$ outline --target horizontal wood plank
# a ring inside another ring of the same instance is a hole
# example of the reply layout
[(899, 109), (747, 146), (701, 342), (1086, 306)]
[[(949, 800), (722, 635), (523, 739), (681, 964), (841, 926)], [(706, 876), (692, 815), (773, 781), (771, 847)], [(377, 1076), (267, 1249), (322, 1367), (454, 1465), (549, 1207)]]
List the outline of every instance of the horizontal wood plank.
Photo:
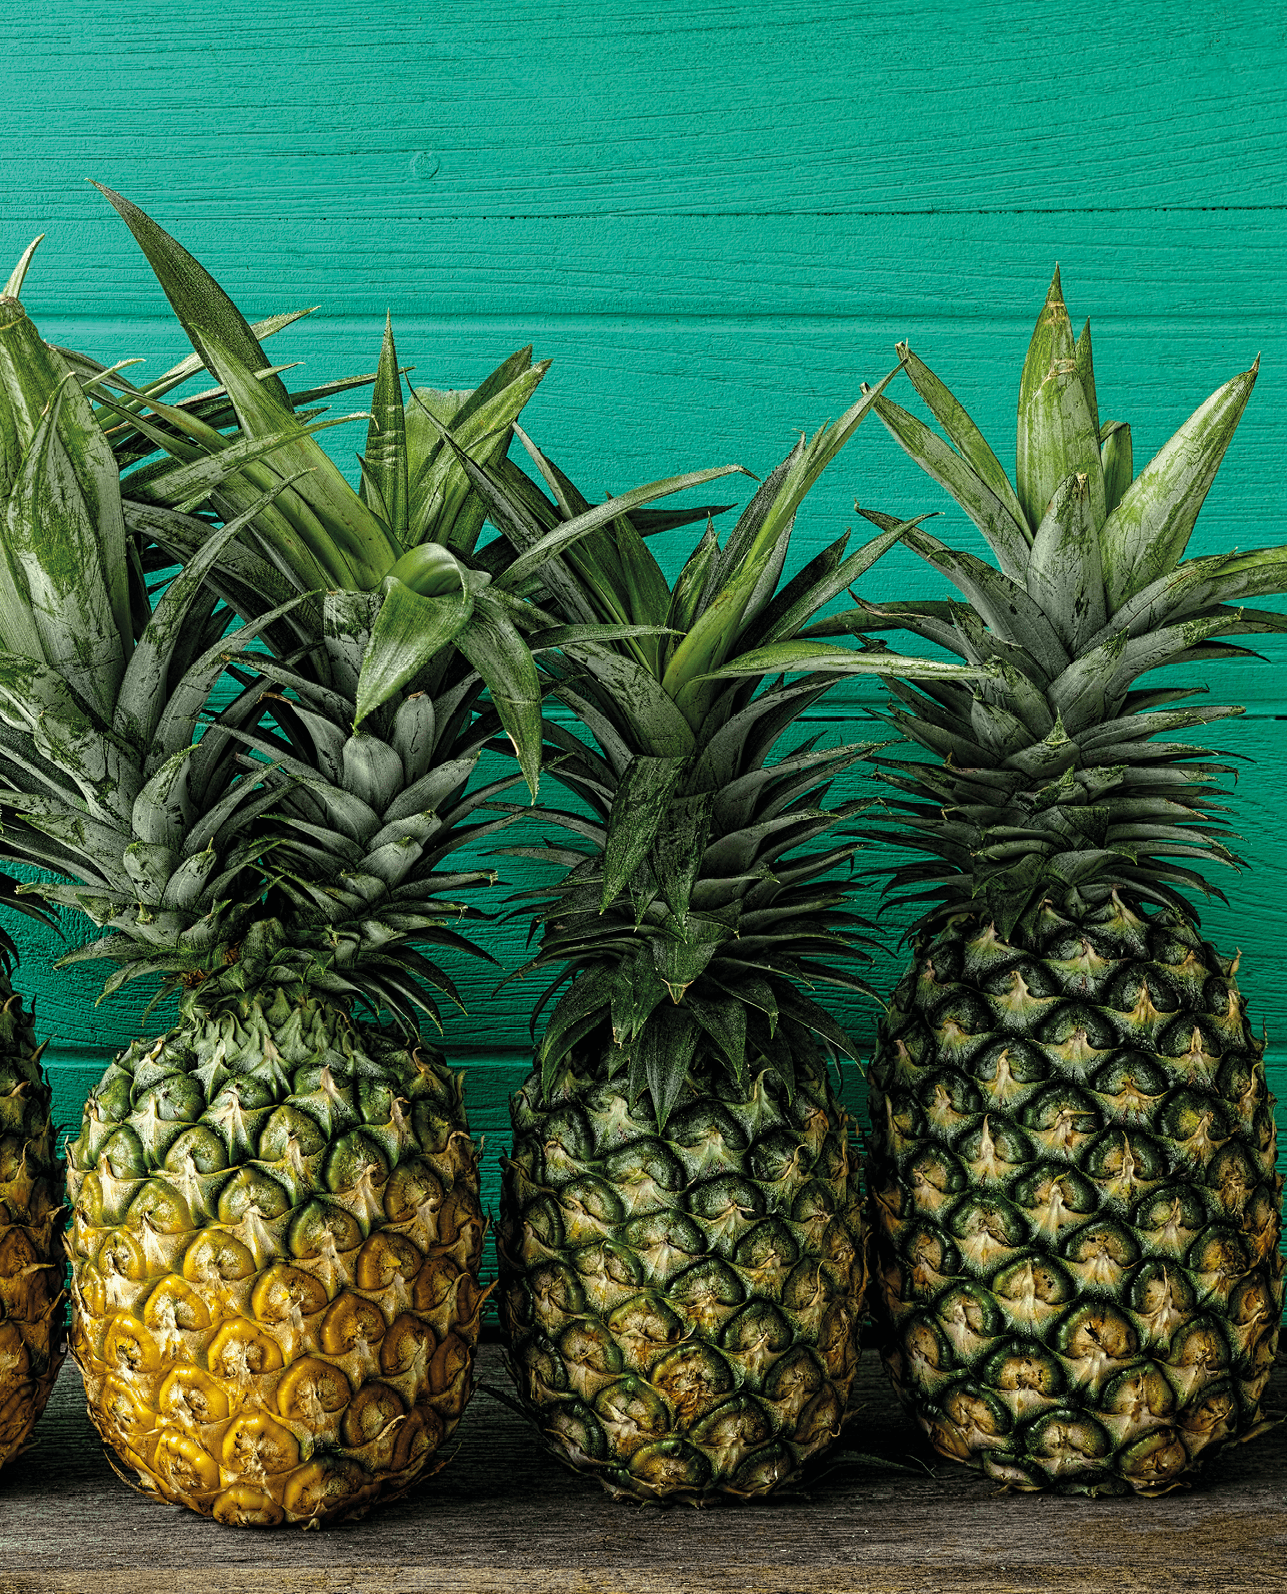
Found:
[(1061, 209), (1096, 210), (1281, 204), (1287, 196), (1287, 153), (1279, 137), (1287, 91), (1287, 48), (1273, 8), (1198, 0), (1182, 9), (1153, 0), (1126, 0), (1108, 13), (1067, 0), (983, 0), (965, 9), (949, 0), (872, 0), (858, 10), (845, 0), (795, 0), (779, 6), (526, 0), (480, 12), (389, 0), (373, 11), (341, 0), (319, 0), (303, 15), (230, 0), (157, 35), (151, 0), (120, 0), (111, 9), (31, 7), (10, 20), (5, 93), (21, 113), (6, 144), (4, 189), (39, 196), (52, 217), (79, 214), (87, 175), (205, 220), (332, 216), (361, 220), (460, 215)]
[(0, 1474), (0, 1594), (245, 1594), (270, 1588), (292, 1594), (511, 1594), (518, 1586), (535, 1594), (834, 1594), (1100, 1594), (1157, 1594), (1158, 1589), (1253, 1594), (1279, 1587), (1287, 1537), (1287, 1430), (1282, 1427), (1216, 1458), (1189, 1487), (1155, 1500), (1004, 1495), (985, 1479), (935, 1455), (897, 1404), (872, 1351), (860, 1362), (859, 1411), (829, 1463), (801, 1494), (769, 1502), (701, 1511), (646, 1509), (618, 1503), (544, 1454), (524, 1421), (488, 1393), (511, 1388), (496, 1344), (488, 1343), (478, 1358), (481, 1383), (457, 1433), (458, 1446), (443, 1472), (364, 1520), (315, 1533), (229, 1529), (187, 1511), (139, 1499), (112, 1471), (86, 1418), (76, 1368), (66, 1364), (29, 1454)]
[[(1071, 313), (1112, 331), (1132, 325), (1172, 346), (1171, 364), (1138, 375), (1162, 383), (1195, 358), (1192, 336), (1225, 337), (1225, 359), (1236, 359), (1245, 336), (1248, 362), (1264, 336), (1284, 325), (1284, 306), (1274, 291), (1274, 264), (1287, 230), (1287, 204), (1211, 210), (1141, 208), (1106, 217), (1093, 210), (958, 213), (549, 217), (511, 215), (387, 218), (378, 227), (315, 207), (306, 213), (190, 216), (149, 185), (121, 188), (194, 253), (252, 317), (317, 304), (323, 320), (369, 320), (376, 352), (386, 308), (399, 324), (414, 318), (440, 331), (506, 329), (518, 322), (576, 329), (603, 320), (644, 326), (699, 317), (713, 328), (743, 323), (759, 368), (755, 386), (776, 385), (783, 373), (763, 356), (777, 334), (825, 333), (839, 359), (887, 353), (897, 337), (950, 327), (964, 338), (1009, 336), (1021, 356), (1056, 260), (1061, 262)], [(0, 258), (15, 259), (37, 233), (45, 234), (22, 294), (35, 315), (119, 320), (168, 315), (165, 300), (122, 222), (92, 186), (77, 187), (77, 213), (59, 217), (39, 190), (6, 182), (0, 225)], [(308, 335), (314, 321), (283, 335), (276, 346)]]

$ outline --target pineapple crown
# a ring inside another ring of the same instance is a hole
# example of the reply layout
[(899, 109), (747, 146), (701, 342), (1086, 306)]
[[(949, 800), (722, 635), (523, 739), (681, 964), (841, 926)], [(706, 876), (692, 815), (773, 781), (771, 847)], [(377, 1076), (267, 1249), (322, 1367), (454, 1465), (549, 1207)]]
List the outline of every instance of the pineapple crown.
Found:
[[(478, 547), (490, 503), (474, 477), (479, 470), (521, 476), (505, 459), (517, 417), (549, 367), (532, 361), (530, 347), (516, 352), (473, 391), (412, 389), (406, 401), (391, 325), (386, 327), (377, 370), (365, 377), (291, 395), (263, 352), (257, 333), (274, 333), (298, 317), (281, 315), (253, 328), (208, 271), (139, 208), (105, 187), (101, 190), (130, 228), (193, 345), (195, 355), (143, 390), (115, 375), (117, 394), (101, 401), (118, 424), (109, 430), (123, 464), (163, 456), (131, 472), (126, 485), (133, 524), (173, 556), (186, 559), (209, 537), (209, 524), (183, 512), (202, 504), (217, 521), (239, 516), (269, 485), (277, 489), (268, 508), (258, 508), (237, 545), (225, 544), (219, 574), (229, 601), (244, 615), (265, 600), (324, 590), (379, 594), (356, 691), (356, 724), (404, 691), (449, 643), (462, 652), (483, 680), (533, 793), (539, 781), (541, 746), (540, 680), (522, 634), (527, 615), (521, 596), (554, 552), (610, 521), (618, 513), (739, 469), (730, 465), (655, 482), (586, 512), (548, 539), (540, 531)], [(369, 421), (357, 493), (311, 435), (318, 429), (360, 418)], [(318, 423), (303, 407), (342, 388), (372, 384), (371, 410)], [(204, 366), (221, 386), (181, 404), (167, 404), (161, 395)]]
[[(83, 910), (106, 934), (73, 951), (64, 962), (105, 957), (116, 964), (104, 994), (141, 975), (162, 975), (161, 996), (179, 986), (191, 1003), (212, 1005), (261, 983), (300, 982), (390, 1008), (410, 1027), (416, 1007), (437, 1011), (419, 992), (408, 968), (454, 995), (450, 984), (411, 945), (448, 936), (443, 919), (470, 915), (460, 903), (429, 904), (444, 882), (419, 869), (427, 820), (414, 803), (391, 816), (386, 810), (408, 784), (396, 746), (364, 735), (329, 789), (323, 772), (335, 736), (311, 746), (312, 763), (289, 769), (293, 744), (263, 724), (267, 704), (298, 742), (308, 736), (309, 699), (290, 707), (285, 694), (326, 693), (325, 709), (352, 723), (357, 670), (351, 634), (373, 619), (369, 595), (249, 592), (215, 579), (221, 561), (291, 487), (294, 477), (269, 477), (266, 489), (240, 492), (241, 508), (216, 530), (205, 524), (182, 569), (151, 585), (104, 422), (117, 427), (119, 410), (107, 391), (116, 374), (43, 342), (16, 296), (31, 257), (29, 249), (0, 303), (0, 515), (0, 808), (6, 857), (53, 876), (17, 888), (49, 903)], [(443, 715), (449, 778), (437, 782), (449, 810), (433, 816), (434, 860), (449, 852), (468, 760), (459, 756), (460, 716)], [(311, 817), (335, 827), (321, 848), (335, 890), (309, 898), (294, 884), (301, 867), (299, 826)], [(245, 450), (235, 443), (202, 461), (202, 482), (214, 491), (244, 467)], [(420, 710), (399, 731), (422, 765), (439, 753), (430, 706), (428, 740)], [(329, 690), (292, 663), (313, 656), (322, 625), (325, 662), (349, 692)], [(447, 877), (448, 888), (487, 880), (488, 871)], [(285, 654), (280, 664), (252, 647), (265, 637)], [(346, 596), (366, 605), (361, 615), (334, 615)], [(379, 791), (391, 760), (398, 765), (396, 793)], [(230, 671), (240, 690), (220, 708)], [(246, 623), (229, 627), (241, 602)], [(299, 789), (311, 777), (322, 794)]]
[[(260, 845), (246, 839), (246, 826), (265, 797), (254, 781), (239, 779), (231, 733), (238, 707), (221, 716), (205, 712), (229, 646), (243, 646), (293, 607), (294, 599), (226, 637), (229, 616), (203, 582), (221, 545), (249, 524), (247, 517), (228, 523), (154, 603), (126, 527), (115, 460), (89, 400), (92, 388), (36, 331), (17, 296), (32, 252), (28, 250), (0, 300), (0, 692), (0, 848), (8, 861), (62, 877), (18, 887), (50, 904), (79, 908), (128, 939), (136, 970), (182, 970), (236, 940), (245, 914), (243, 881)], [(272, 502), (272, 491), (257, 495), (252, 514)]]
[[(820, 984), (871, 994), (850, 966), (868, 959), (865, 921), (846, 909), (847, 891), (835, 878), (856, 851), (852, 822), (868, 804), (822, 805), (836, 776), (873, 751), (865, 744), (824, 750), (812, 736), (768, 766), (782, 735), (841, 675), (898, 671), (933, 681), (973, 678), (977, 669), (900, 657), (877, 643), (861, 650), (799, 639), (810, 618), (853, 584), (908, 527), (899, 524), (850, 554), (847, 533), (783, 582), (795, 514), (810, 487), (876, 402), (872, 393), (791, 453), (760, 487), (721, 547), (712, 525), (671, 586), (628, 513), (618, 513), (610, 529), (584, 537), (542, 571), (548, 627), (533, 644), (551, 688), (586, 730), (586, 738), (547, 718), (550, 771), (582, 804), (580, 811), (542, 809), (537, 817), (571, 833), (567, 845), (502, 850), (560, 867), (562, 879), (519, 900), (537, 900), (541, 947), (526, 969), (558, 967), (537, 1011), (571, 978), (548, 1019), (537, 1056), (546, 1093), (579, 1046), (605, 1051), (608, 1076), (626, 1069), (632, 1100), (647, 1090), (663, 1127), (699, 1054), (744, 1084), (751, 1071), (772, 1069), (791, 1091), (797, 1066), (813, 1065), (818, 1043), (855, 1057), (844, 1030), (800, 988)], [(582, 518), (586, 502), (570, 481), (516, 428), (551, 495), (517, 497), (495, 473), (475, 472), (501, 532), (517, 540), (524, 519)]]
[[(1245, 599), (1287, 590), (1287, 546), (1184, 559), (1195, 521), (1255, 382), (1257, 365), (1220, 386), (1135, 477), (1128, 424), (1099, 420), (1089, 323), (1074, 340), (1057, 270), (1030, 343), (1020, 382), (1015, 486), (957, 399), (905, 344), (898, 349), (911, 381), (947, 438), (883, 396), (876, 399), (877, 415), (903, 449), (950, 492), (988, 541), (999, 568), (912, 525), (902, 541), (955, 586), (963, 600), (866, 604), (814, 627), (810, 634), (905, 629), (993, 672), (973, 683), (891, 684), (896, 698), (885, 721), (940, 760), (935, 764), (881, 758), (899, 828), (894, 842), (930, 856), (893, 870), (891, 885), (906, 902), (931, 904), (917, 926), (926, 928), (956, 913), (983, 913), (1009, 938), (1031, 932), (1044, 902), (1097, 905), (1113, 895), (1161, 904), (1196, 918), (1187, 891), (1219, 895), (1194, 864), (1238, 862), (1225, 844), (1217, 779), (1230, 771), (1204, 748), (1154, 739), (1242, 713), (1238, 707), (1172, 707), (1201, 688), (1137, 687), (1139, 676), (1166, 664), (1222, 661), (1247, 653), (1224, 638), (1287, 628), (1287, 616), (1246, 606)], [(893, 517), (869, 513), (875, 525), (894, 528)]]

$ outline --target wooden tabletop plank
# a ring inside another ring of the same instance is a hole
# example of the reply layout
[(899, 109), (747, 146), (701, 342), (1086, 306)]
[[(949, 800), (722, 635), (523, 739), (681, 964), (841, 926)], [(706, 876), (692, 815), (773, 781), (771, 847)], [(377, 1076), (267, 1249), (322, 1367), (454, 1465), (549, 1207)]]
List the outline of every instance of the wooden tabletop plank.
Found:
[[(1287, 1429), (1281, 1427), (1216, 1459), (1192, 1486), (1157, 1499), (1088, 1499), (1000, 1493), (992, 1483), (935, 1456), (897, 1406), (874, 1354), (868, 1352), (860, 1371), (862, 1410), (825, 1472), (796, 1497), (700, 1510), (621, 1505), (547, 1456), (517, 1415), (481, 1387), (466, 1414), (450, 1464), (411, 1494), (362, 1520), (316, 1532), (235, 1529), (137, 1496), (113, 1473), (88, 1422), (74, 1366), (65, 1367), (33, 1448), (0, 1476), (0, 1594), (245, 1594), (267, 1588), (302, 1594), (361, 1589), (364, 1594), (547, 1594), (847, 1594), (851, 1591), (1056, 1594), (1262, 1591), (1282, 1588), (1287, 1556)], [(480, 1355), (481, 1384), (510, 1389), (497, 1344), (485, 1344)]]

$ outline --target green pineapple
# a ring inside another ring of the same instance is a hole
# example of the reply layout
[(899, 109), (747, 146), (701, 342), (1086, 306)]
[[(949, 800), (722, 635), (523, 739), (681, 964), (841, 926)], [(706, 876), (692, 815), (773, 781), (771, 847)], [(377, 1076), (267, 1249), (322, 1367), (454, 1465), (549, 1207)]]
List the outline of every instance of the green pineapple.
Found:
[[(902, 668), (934, 679), (956, 679), (956, 668), (795, 640), (808, 619), (855, 580), (904, 527), (846, 556), (844, 536), (779, 586), (796, 509), (821, 470), (871, 408), (869, 397), (788, 457), (763, 485), (721, 549), (711, 528), (671, 588), (627, 515), (575, 546), (549, 589), (567, 623), (545, 663), (556, 693), (578, 716), (592, 743), (550, 722), (551, 772), (589, 811), (540, 815), (571, 832), (566, 844), (519, 851), (562, 868), (559, 883), (538, 893), (542, 944), (530, 967), (558, 969), (546, 996), (571, 979), (547, 1021), (533, 1074), (513, 1099), (514, 1149), (505, 1169), (499, 1239), (502, 1325), (519, 1394), (554, 1453), (622, 1498), (692, 1500), (760, 1496), (789, 1483), (837, 1437), (854, 1372), (867, 1262), (861, 1196), (843, 1112), (827, 1075), (831, 1054), (855, 1055), (845, 1032), (805, 988), (865, 991), (851, 965), (866, 958), (866, 937), (834, 875), (853, 857), (852, 822), (865, 804), (823, 805), (833, 780), (871, 750), (863, 745), (821, 750), (811, 737), (771, 762), (781, 738), (838, 673)], [(554, 499), (543, 500), (546, 520), (585, 514), (576, 489), (529, 444)], [(521, 505), (491, 482), (493, 515), (502, 531), (543, 510), (531, 493)], [(634, 629), (611, 644), (589, 638), (582, 629), (611, 619)], [(805, 679), (762, 686), (788, 671)]]
[(1155, 666), (1231, 658), (1230, 634), (1287, 629), (1284, 616), (1243, 606), (1257, 595), (1287, 590), (1287, 547), (1182, 559), (1195, 519), (1252, 389), (1255, 367), (1222, 386), (1133, 480), (1129, 427), (1098, 419), (1089, 326), (1075, 342), (1056, 275), (1030, 345), (1020, 385), (1016, 487), (949, 391), (905, 345), (898, 348), (912, 381), (954, 446), (883, 397), (876, 410), (897, 441), (956, 498), (991, 544), (1000, 569), (913, 528), (903, 540), (956, 586), (965, 601), (867, 604), (816, 632), (907, 628), (995, 672), (979, 685), (896, 686), (889, 723), (932, 755), (926, 763), (884, 759), (900, 844), (929, 856), (893, 874), (905, 900), (923, 903), (913, 963), (892, 997), (871, 1068), (871, 1186), (885, 1360), (902, 1398), (941, 1451), (1017, 1488), (1102, 1493), (1163, 1493), (1222, 1447), (1257, 1433), (1284, 1301), (1272, 1097), (1230, 962), (1201, 937), (1186, 891), (1209, 890), (1199, 866), (1230, 861), (1215, 780), (1225, 768), (1200, 748), (1154, 739), (1240, 714), (1240, 708), (1184, 706), (1193, 689), (1136, 685)]

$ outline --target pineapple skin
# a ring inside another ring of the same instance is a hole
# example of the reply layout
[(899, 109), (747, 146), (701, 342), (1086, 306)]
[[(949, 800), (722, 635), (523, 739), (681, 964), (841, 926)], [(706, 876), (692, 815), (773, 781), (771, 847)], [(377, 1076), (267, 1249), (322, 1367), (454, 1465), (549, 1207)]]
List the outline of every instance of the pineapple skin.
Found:
[(478, 1273), (484, 1232), (475, 1148), (468, 1131), (458, 1077), (424, 1046), (409, 1050), (393, 1031), (354, 1023), (334, 1004), (279, 992), (213, 1018), (189, 1020), (158, 1040), (135, 1043), (117, 1058), (88, 1100), (79, 1138), (69, 1147), (74, 1355), (83, 1373), (90, 1418), (142, 1491), (236, 1526), (315, 1525), (360, 1515), (433, 1472), (472, 1392), (472, 1367), (483, 1299)]
[(66, 1352), (62, 1184), (62, 1169), (55, 1152), (50, 1090), (42, 1070), (33, 1020), (4, 974), (0, 972), (0, 1467), (23, 1452), (45, 1407)]
[(848, 1146), (847, 1121), (822, 1064), (799, 1070), (791, 1104), (771, 1071), (758, 1072), (740, 1095), (723, 1071), (694, 1068), (661, 1136), (647, 1091), (636, 1103), (583, 1052), (543, 1099), (537, 1072), (512, 1098), (513, 1156), (505, 1165), (498, 1245), (502, 1328), (515, 1385), (554, 1454), (574, 1469), (598, 1477), (614, 1499), (704, 1504), (767, 1495), (797, 1479), (806, 1460), (835, 1442), (855, 1371), (868, 1268), (860, 1185)]
[(1135, 911), (1117, 896), (1083, 913), (1044, 906), (1031, 951), (1006, 944), (986, 919), (960, 914), (921, 943), (882, 1023), (870, 1075), (872, 1128), (869, 1169), (875, 1249), (875, 1299), (885, 1362), (901, 1399), (940, 1452), (1014, 1488), (1092, 1494), (1163, 1494), (1220, 1449), (1262, 1430), (1261, 1398), (1273, 1363), (1284, 1301), (1273, 1101), (1234, 972), (1178, 913)]

